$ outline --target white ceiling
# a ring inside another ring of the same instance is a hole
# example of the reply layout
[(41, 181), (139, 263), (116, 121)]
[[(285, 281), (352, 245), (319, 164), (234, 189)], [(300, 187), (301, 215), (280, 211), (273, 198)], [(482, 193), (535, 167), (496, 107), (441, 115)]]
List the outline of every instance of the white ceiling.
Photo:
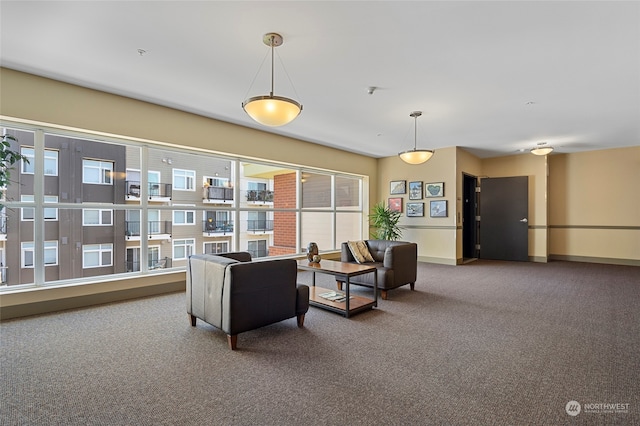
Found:
[[(640, 145), (640, 2), (586, 1), (543, 2), (334, 1), (68, 1), (4, 1), (0, 2), (0, 57), (2, 66), (160, 104), (239, 124), (376, 157), (386, 157), (414, 147), (414, 121), (408, 115), (417, 109), (425, 113), (418, 119), (417, 148), (463, 147), (483, 158), (527, 151), (542, 140), (556, 147), (557, 153)], [(245, 98), (270, 92), (270, 54), (261, 37), (268, 32), (281, 33), (285, 44), (276, 49), (275, 95), (294, 97), (304, 105), (303, 113), (293, 122), (280, 128), (264, 128), (254, 123), (240, 107)], [(371, 96), (366, 92), (369, 86), (378, 87)]]

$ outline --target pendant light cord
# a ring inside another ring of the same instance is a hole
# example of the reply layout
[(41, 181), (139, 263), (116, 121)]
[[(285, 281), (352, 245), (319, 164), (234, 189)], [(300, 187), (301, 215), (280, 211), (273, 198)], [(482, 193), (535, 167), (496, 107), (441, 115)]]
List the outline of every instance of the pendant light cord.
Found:
[(273, 35), (272, 34), (270, 43), (271, 51), (271, 89), (270, 96), (274, 97), (273, 96), (274, 90), (274, 50), (275, 52), (274, 46), (274, 42), (275, 36)]
[(414, 116), (414, 151), (418, 150), (417, 149), (417, 116)]

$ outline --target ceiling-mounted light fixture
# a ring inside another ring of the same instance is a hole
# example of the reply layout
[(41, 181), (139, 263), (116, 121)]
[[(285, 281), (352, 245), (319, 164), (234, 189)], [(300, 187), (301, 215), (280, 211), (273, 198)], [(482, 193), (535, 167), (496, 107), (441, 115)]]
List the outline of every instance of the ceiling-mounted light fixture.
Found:
[(546, 155), (550, 153), (555, 149), (549, 145), (548, 147), (546, 142), (539, 142), (536, 147), (532, 149), (531, 150), (530, 152), (535, 155), (542, 156)]
[(276, 33), (268, 33), (263, 36), (263, 42), (267, 45), (271, 47), (271, 90), (269, 95), (264, 95), (252, 97), (246, 100), (242, 103), (242, 107), (249, 116), (257, 122), (266, 126), (275, 127), (285, 125), (292, 121), (299, 115), (303, 108), (301, 104), (294, 100), (284, 97), (274, 96), (274, 48), (283, 44), (283, 40), (282, 36)]
[(433, 150), (416, 150), (417, 140), (417, 118), (422, 115), (422, 111), (415, 111), (410, 113), (410, 117), (414, 117), (414, 149), (412, 150), (402, 152), (398, 154), (401, 159), (406, 163), (414, 165), (421, 164), (429, 160), (432, 156), (434, 152)]

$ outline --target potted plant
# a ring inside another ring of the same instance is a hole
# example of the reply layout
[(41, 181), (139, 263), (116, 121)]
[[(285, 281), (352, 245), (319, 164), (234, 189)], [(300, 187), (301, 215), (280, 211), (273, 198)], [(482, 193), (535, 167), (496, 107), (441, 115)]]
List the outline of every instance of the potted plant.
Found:
[(402, 235), (402, 228), (398, 224), (401, 216), (400, 212), (392, 210), (383, 202), (374, 205), (372, 212), (369, 216), (372, 225), (377, 229), (371, 233), (371, 237), (376, 239), (396, 241), (400, 239)]

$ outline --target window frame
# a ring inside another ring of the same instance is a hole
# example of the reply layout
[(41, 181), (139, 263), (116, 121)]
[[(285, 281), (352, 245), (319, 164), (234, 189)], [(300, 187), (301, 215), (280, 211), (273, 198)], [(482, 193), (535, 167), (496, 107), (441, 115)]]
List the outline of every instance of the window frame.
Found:
[[(203, 244), (203, 249), (202, 253), (205, 254), (209, 254), (207, 253), (214, 254), (228, 252), (229, 250), (229, 241), (204, 241)], [(207, 249), (207, 245), (213, 245), (217, 246), (220, 245), (224, 245), (227, 246), (219, 251), (207, 252), (206, 247)]]
[[(21, 222), (33, 222), (35, 219), (35, 207), (22, 207), (20, 212)], [(44, 220), (50, 222), (58, 222), (58, 208), (52, 207), (44, 207), (43, 205)], [(44, 198), (44, 204), (56, 204), (59, 200), (59, 196), (45, 195)], [(21, 194), (21, 202), (28, 203), (35, 203), (35, 196), (28, 194)], [(25, 218), (25, 212), (33, 211), (33, 216)], [(55, 214), (51, 215), (47, 218), (47, 212), (54, 212)]]
[[(195, 250), (196, 238), (181, 238), (172, 240), (172, 260), (186, 260), (191, 254), (195, 254)], [(185, 246), (185, 257), (177, 257), (176, 252), (176, 248)], [(180, 242), (184, 242), (184, 244), (177, 244)]]
[[(195, 183), (197, 175), (195, 170), (172, 168), (172, 189), (178, 191), (184, 191), (195, 192)], [(183, 188), (176, 184), (176, 178), (185, 178), (185, 187)]]
[[(187, 210), (177, 209), (172, 211), (172, 225), (177, 226), (191, 226), (196, 224), (196, 210)], [(184, 221), (178, 221), (176, 215), (177, 214), (184, 214)], [(190, 215), (191, 219), (191, 222), (188, 221)]]
[[(82, 261), (83, 269), (92, 269), (105, 267), (109, 267), (113, 266), (113, 257), (114, 243), (99, 243), (95, 244), (82, 244)], [(99, 264), (94, 266), (87, 266), (86, 257), (86, 253), (94, 253), (94, 251), (98, 253)], [(102, 265), (103, 254), (108, 252), (110, 253), (110, 263)], [(98, 248), (97, 250), (93, 249), (88, 251), (88, 247), (94, 247), (97, 246)], [(104, 247), (110, 246), (110, 249), (102, 248)]]
[[(21, 269), (34, 269), (35, 265), (35, 241), (21, 241), (21, 255), (20, 259)], [(57, 266), (59, 263), (59, 249), (57, 240), (49, 240), (44, 242), (44, 250), (45, 254), (44, 259), (44, 266)], [(46, 260), (46, 251), (55, 251), (55, 261), (47, 263)], [(25, 253), (31, 253), (32, 262), (31, 265), (26, 265), (25, 261), (26, 259)], [(27, 247), (30, 245), (32, 247)]]
[[(112, 186), (114, 181), (113, 177), (115, 165), (114, 161), (90, 159), (88, 158), (83, 158), (82, 163), (82, 184), (105, 185)], [(86, 168), (94, 169), (98, 169), (98, 181), (96, 182), (87, 180)], [(88, 162), (95, 163), (99, 164), (96, 166), (88, 166)], [(110, 165), (110, 168), (103, 167), (103, 165)], [(108, 182), (105, 180), (108, 176)]]
[[(83, 207), (82, 212), (82, 226), (92, 227), (107, 226), (113, 226), (113, 209), (106, 209), (88, 208), (84, 209)], [(98, 219), (99, 219), (98, 223), (86, 223), (86, 211), (98, 211)], [(103, 223), (103, 212), (110, 212), (109, 218), (110, 216), (110, 223)]]

